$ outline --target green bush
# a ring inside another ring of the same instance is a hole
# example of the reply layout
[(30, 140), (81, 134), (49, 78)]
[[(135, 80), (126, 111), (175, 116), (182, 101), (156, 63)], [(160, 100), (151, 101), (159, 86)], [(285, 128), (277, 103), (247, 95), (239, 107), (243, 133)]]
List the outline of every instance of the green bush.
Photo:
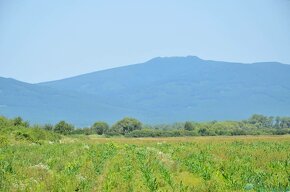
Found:
[(8, 145), (9, 143), (9, 142), (8, 138), (4, 136), (0, 136), (0, 147), (4, 147)]
[(60, 121), (60, 122), (56, 124), (53, 130), (54, 132), (62, 134), (67, 135), (72, 133), (74, 129), (74, 126), (73, 125), (68, 123), (64, 121)]
[(196, 136), (198, 135), (196, 131), (178, 130), (170, 130), (166, 131), (162, 130), (144, 129), (140, 130), (136, 130), (126, 134), (125, 136), (128, 137), (173, 137), (190, 136)]
[(15, 138), (16, 140), (32, 142), (37, 143), (41, 143), (41, 141), (57, 141), (61, 139), (60, 135), (57, 134), (52, 132), (47, 131), (43, 129), (39, 128), (35, 127), (37, 128), (17, 129), (15, 132)]
[(30, 134), (24, 132), (18, 131), (15, 133), (15, 139), (18, 140), (25, 140), (33, 142), (33, 139), (30, 135)]
[(91, 128), (93, 133), (96, 134), (100, 135), (105, 134), (106, 134), (106, 131), (107, 133), (109, 129), (109, 125), (105, 122), (99, 121), (100, 122), (95, 122)]
[(276, 135), (281, 135), (290, 134), (290, 129), (284, 129), (286, 128), (282, 129), (278, 129), (274, 131), (276, 132), (272, 133)]
[(106, 135), (104, 136), (109, 137), (120, 136), (121, 134), (120, 133), (113, 130), (110, 130), (104, 134)]
[(123, 135), (133, 131), (136, 130), (140, 130), (142, 127), (142, 123), (138, 120), (134, 118), (126, 117), (124, 118), (113, 125), (112, 128), (113, 131), (118, 132)]

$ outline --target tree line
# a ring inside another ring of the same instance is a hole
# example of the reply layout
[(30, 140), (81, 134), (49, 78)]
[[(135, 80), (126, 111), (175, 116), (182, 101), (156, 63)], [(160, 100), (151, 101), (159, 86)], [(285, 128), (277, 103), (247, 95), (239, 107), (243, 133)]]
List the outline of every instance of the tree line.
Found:
[(278, 116), (276, 117), (260, 115), (261, 114), (253, 114), (249, 119), (238, 121), (220, 121), (198, 122), (194, 122), (190, 121), (170, 124), (166, 124), (150, 125), (144, 124), (137, 119), (129, 117), (126, 117), (118, 121), (111, 126), (107, 123), (103, 121), (97, 121), (92, 126), (84, 128), (77, 128), (72, 124), (65, 121), (60, 121), (54, 125), (52, 124), (36, 125), (30, 126), (28, 121), (24, 121), (20, 116), (13, 119), (8, 119), (4, 117), (0, 117), (0, 126), (8, 122), (14, 126), (19, 126), (28, 128), (32, 127), (42, 129), (64, 135), (80, 134), (89, 135), (103, 135), (108, 137), (113, 136), (140, 137), (164, 137), (187, 136), (204, 136), (227, 135), (262, 135), (269, 134), (275, 135), (290, 134), (290, 117), (282, 117)]

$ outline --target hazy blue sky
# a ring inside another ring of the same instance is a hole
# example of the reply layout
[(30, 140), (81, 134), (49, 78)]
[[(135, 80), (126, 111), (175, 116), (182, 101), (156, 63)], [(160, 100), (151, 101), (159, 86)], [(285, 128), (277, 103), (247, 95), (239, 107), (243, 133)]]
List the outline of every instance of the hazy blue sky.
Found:
[(195, 55), (205, 59), (229, 61), (249, 62), (264, 61), (277, 61), (290, 64), (290, 0), (284, 0), (145, 0), (141, 1), (131, 0), (114, 1), (110, 0), (43, 0), (0, 0), (0, 76), (10, 77), (29, 82), (37, 82), (57, 79), (108, 68), (142, 62), (158, 56), (180, 56)]

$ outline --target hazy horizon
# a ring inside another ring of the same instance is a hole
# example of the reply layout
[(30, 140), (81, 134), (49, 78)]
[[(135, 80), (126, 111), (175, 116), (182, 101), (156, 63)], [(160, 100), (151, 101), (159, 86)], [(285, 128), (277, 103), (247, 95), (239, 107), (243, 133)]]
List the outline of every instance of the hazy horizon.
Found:
[(22, 1), (0, 1), (0, 76), (13, 78), (22, 81), (33, 83), (55, 80), (106, 69), (144, 62), (153, 58), (161, 56), (183, 56), (192, 55), (208, 60), (248, 63), (273, 61), (290, 64), (290, 38), (289, 34), (290, 28), (290, 1), (284, 0), (241, 0), (233, 2), (222, 0), (217, 2), (208, 0), (204, 1), (148, 1), (138, 2), (127, 0), (121, 2), (109, 1), (51, 1), (47, 2), (28, 0)]

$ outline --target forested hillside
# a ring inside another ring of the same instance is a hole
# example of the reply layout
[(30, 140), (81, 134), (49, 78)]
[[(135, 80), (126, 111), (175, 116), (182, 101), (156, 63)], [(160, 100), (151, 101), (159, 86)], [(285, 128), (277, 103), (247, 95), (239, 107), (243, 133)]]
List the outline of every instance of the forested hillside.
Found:
[(10, 117), (20, 116), (34, 123), (55, 123), (61, 120), (67, 120), (79, 126), (88, 126), (96, 120), (101, 120), (112, 123), (126, 116), (133, 116), (146, 123), (171, 123), (181, 121), (242, 120), (255, 113), (273, 116), (288, 116), (290, 112), (290, 65), (272, 62), (264, 63), (244, 64), (203, 60), (196, 57), (169, 57), (167, 58), (156, 58), (144, 63), (101, 71), (61, 80), (36, 84), (23, 83), (12, 79), (0, 78), (0, 114)]

